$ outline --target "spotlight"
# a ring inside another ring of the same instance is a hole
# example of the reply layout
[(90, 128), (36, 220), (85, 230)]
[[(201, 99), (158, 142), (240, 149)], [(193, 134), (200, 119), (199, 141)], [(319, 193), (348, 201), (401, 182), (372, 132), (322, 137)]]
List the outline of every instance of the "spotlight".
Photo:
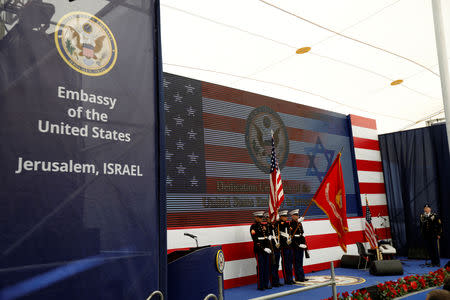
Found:
[(303, 54), (309, 52), (311, 49), (311, 47), (302, 47), (304, 48), (300, 48), (296, 50), (296, 53), (299, 54)]
[(393, 86), (398, 85), (403, 83), (403, 80), (399, 79), (400, 80), (396, 80), (391, 82), (391, 86)]

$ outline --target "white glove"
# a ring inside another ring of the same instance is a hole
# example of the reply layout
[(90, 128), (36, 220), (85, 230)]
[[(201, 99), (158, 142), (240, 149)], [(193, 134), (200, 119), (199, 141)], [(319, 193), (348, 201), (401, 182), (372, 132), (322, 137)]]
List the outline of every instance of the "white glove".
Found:
[(292, 242), (291, 239), (287, 239), (287, 243), (289, 246)]
[(300, 244), (299, 247), (305, 249), (308, 247), (304, 244)]
[(278, 243), (274, 246), (276, 246), (276, 248), (280, 248), (280, 243)]
[(298, 221), (299, 222), (303, 222), (304, 221), (304, 217), (303, 216), (299, 218)]
[(273, 239), (273, 237), (271, 235), (268, 237), (269, 241)]
[(268, 248), (264, 248), (264, 250), (266, 253), (270, 254), (273, 252)]

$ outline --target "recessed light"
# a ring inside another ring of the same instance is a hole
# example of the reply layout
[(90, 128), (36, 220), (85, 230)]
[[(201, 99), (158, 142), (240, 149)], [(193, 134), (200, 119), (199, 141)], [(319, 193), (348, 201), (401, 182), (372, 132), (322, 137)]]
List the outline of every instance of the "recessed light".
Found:
[(296, 50), (296, 53), (299, 54), (303, 54), (309, 52), (311, 49), (311, 47), (302, 47), (304, 48), (300, 48)]
[(400, 80), (396, 80), (391, 82), (391, 86), (399, 85), (399, 84), (403, 83), (403, 80), (399, 79)]

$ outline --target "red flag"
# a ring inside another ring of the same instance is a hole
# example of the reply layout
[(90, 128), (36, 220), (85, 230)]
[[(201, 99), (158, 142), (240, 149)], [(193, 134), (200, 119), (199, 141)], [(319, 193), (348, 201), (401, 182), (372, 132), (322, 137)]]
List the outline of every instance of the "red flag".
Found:
[(339, 244), (344, 252), (347, 252), (347, 248), (344, 237), (348, 230), (346, 210), (346, 204), (345, 189), (341, 163), (341, 153), (338, 153), (336, 158), (319, 187), (313, 199), (313, 200), (327, 215), (333, 228), (337, 232)]
[(269, 218), (273, 223), (278, 217), (278, 209), (281, 205), (284, 200), (284, 194), (281, 176), (276, 157), (274, 139), (272, 135), (272, 147), (271, 158), (270, 181), (270, 187), (269, 210)]

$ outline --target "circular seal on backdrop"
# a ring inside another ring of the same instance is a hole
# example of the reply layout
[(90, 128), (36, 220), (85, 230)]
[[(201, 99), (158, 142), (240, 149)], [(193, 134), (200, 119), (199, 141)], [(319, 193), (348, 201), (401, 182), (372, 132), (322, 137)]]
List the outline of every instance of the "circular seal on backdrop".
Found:
[(216, 256), (216, 266), (219, 273), (223, 273), (223, 272), (225, 265), (225, 259), (224, 254), (222, 250), (218, 250)]
[[(360, 277), (349, 276), (339, 275), (340, 276), (335, 276), (336, 285), (339, 286), (344, 286), (361, 284), (365, 282), (366, 281), (364, 278)], [(323, 276), (318, 275), (320, 276), (310, 276), (306, 277), (310, 280), (304, 282), (298, 283), (299, 285), (306, 286), (313, 285), (326, 282), (331, 280), (331, 276), (327, 275), (321, 275)]]
[(63, 60), (73, 69), (85, 75), (92, 76), (99, 76), (108, 73), (114, 66), (117, 58), (118, 52), (116, 41), (112, 33), (105, 23), (95, 16), (86, 12), (72, 12), (65, 15), (60, 19), (56, 26), (54, 35), (56, 47)]
[(246, 145), (250, 155), (256, 166), (265, 173), (270, 173), (272, 144), (271, 139), (271, 132), (273, 131), (274, 140), (276, 155), (279, 167), (281, 170), (283, 168), (287, 160), (289, 152), (289, 140), (286, 128), (282, 120), (278, 114), (270, 108), (266, 106), (262, 106), (254, 109), (249, 115), (246, 122), (246, 133), (245, 137), (246, 141)]

